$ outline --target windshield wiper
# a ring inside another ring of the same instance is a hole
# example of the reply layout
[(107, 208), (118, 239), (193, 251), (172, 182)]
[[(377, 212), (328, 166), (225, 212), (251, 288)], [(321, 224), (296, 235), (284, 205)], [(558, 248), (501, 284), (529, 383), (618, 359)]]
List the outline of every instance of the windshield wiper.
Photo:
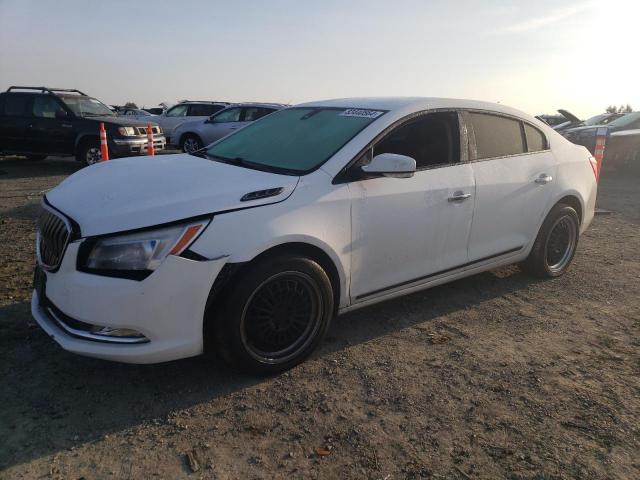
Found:
[(249, 161), (241, 157), (235, 157), (233, 158), (216, 155), (205, 153), (209, 158), (216, 159), (224, 163), (256, 170), (279, 174), (295, 174), (295, 172), (291, 170), (284, 168), (268, 165), (256, 162)]

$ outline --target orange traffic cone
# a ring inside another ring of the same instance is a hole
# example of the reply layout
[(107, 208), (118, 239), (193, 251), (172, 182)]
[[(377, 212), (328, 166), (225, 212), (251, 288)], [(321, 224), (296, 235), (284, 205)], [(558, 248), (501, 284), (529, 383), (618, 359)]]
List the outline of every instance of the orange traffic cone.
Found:
[(155, 156), (155, 151), (153, 143), (153, 135), (152, 128), (150, 123), (148, 123), (146, 131), (147, 131), (147, 155)]
[(596, 181), (598, 181), (604, 158), (606, 140), (607, 136), (608, 129), (605, 127), (599, 127), (596, 132), (596, 141), (594, 153), (594, 158), (595, 156), (597, 166), (595, 171), (596, 177)]
[(102, 161), (106, 161), (109, 160), (108, 145), (107, 146), (106, 132), (105, 128), (104, 123), (100, 123), (100, 144)]

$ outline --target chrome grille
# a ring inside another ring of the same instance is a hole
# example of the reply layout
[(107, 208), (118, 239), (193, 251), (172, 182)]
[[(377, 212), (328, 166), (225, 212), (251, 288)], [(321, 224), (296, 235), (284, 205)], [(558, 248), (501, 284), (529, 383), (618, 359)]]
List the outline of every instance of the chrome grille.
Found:
[[(147, 134), (146, 127), (134, 127), (139, 135), (145, 135)], [(160, 133), (160, 127), (158, 126), (152, 126), (151, 128), (154, 135)]]
[(71, 230), (68, 221), (52, 210), (44, 205), (37, 221), (37, 250), (38, 260), (42, 267), (49, 270), (55, 269), (59, 266), (71, 233)]

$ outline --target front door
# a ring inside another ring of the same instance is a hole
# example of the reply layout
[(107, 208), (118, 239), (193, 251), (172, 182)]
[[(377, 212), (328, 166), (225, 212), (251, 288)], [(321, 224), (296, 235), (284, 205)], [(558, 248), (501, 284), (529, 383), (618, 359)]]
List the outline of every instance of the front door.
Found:
[(471, 164), (461, 162), (461, 151), (466, 153), (466, 146), (461, 148), (458, 116), (457, 112), (438, 112), (423, 115), (394, 129), (365, 153), (352, 168), (358, 169), (376, 155), (382, 153), (395, 153), (410, 156), (416, 160), (417, 172), (410, 178), (366, 178), (349, 183), (352, 203), (351, 293), (352, 301), (357, 303), (413, 285), (418, 285), (468, 262), (467, 245), (472, 221), (475, 197), (475, 186)]
[(234, 107), (225, 109), (214, 115), (207, 121), (206, 128), (202, 128), (202, 139), (205, 145), (207, 145), (216, 141), (231, 133), (243, 125), (242, 118), (242, 108), (238, 107)]
[(76, 130), (75, 125), (78, 120), (60, 104), (54, 96), (48, 95), (38, 95), (34, 97), (32, 108), (33, 119), (29, 134), (29, 141), (36, 152), (47, 155), (54, 154), (72, 154), (74, 150), (76, 134)]

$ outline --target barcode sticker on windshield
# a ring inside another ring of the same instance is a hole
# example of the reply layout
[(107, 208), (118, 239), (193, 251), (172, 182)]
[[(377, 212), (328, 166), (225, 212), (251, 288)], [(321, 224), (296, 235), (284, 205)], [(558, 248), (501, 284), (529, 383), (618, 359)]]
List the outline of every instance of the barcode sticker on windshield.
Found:
[(341, 116), (356, 117), (371, 118), (373, 119), (378, 117), (384, 113), (383, 111), (379, 111), (363, 109), (348, 109), (339, 114)]

